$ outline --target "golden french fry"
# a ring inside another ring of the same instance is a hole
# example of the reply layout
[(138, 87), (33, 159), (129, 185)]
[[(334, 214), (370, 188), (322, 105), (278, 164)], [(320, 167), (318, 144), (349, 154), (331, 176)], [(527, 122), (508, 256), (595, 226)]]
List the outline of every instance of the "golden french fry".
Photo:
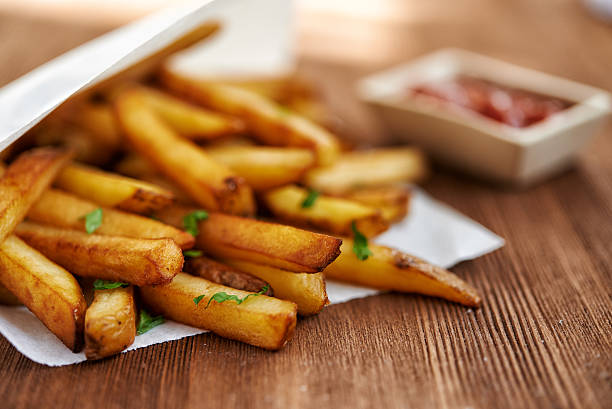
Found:
[(28, 222), (24, 222), (17, 226), (15, 233), (27, 243), (50, 259), (79, 276), (97, 278), (128, 283), (141, 286), (162, 284), (168, 282), (183, 268), (183, 254), (177, 244), (172, 239), (139, 239), (89, 234), (74, 230), (64, 229)]
[(77, 107), (71, 115), (67, 115), (66, 119), (81, 128), (85, 130), (102, 145), (114, 151), (121, 149), (122, 139), (111, 104), (105, 103), (96, 103), (88, 101)]
[[(282, 348), (292, 336), (296, 325), (296, 307), (294, 303), (262, 295), (252, 296), (240, 304), (230, 300), (221, 303), (213, 301), (207, 306), (210, 298), (215, 294), (221, 292), (236, 296), (242, 299), (251, 293), (216, 284), (202, 278), (180, 273), (169, 284), (140, 288), (141, 298), (148, 309), (167, 318), (189, 325), (209, 330), (221, 336), (267, 349), (274, 350)], [(194, 298), (203, 296), (198, 304), (194, 303)]]
[(353, 240), (343, 239), (341, 255), (323, 271), (326, 277), (351, 283), (387, 290), (422, 294), (446, 299), (471, 307), (478, 307), (481, 303), (481, 299), (476, 290), (460, 278), (448, 271), (415, 257), (387, 247), (371, 244), (367, 245), (372, 253), (366, 260), (359, 260), (353, 252)]
[(425, 178), (428, 172), (428, 168), (425, 157), (421, 151), (411, 148), (389, 148), (373, 150), (349, 152), (341, 155), (335, 164), (329, 167), (313, 169), (307, 172), (304, 178), (305, 185), (328, 194), (339, 195), (358, 188), (373, 187), (401, 182), (418, 182)]
[(256, 146), (222, 146), (206, 149), (207, 153), (215, 160), (227, 166), (239, 175), (243, 177), (254, 190), (261, 191), (299, 181), (307, 170), (316, 164), (314, 154), (309, 149), (295, 148), (283, 148)]
[(273, 266), (295, 272), (312, 273), (320, 272), (339, 255), (341, 240), (337, 238), (322, 234), (307, 231), (288, 226), (217, 213), (211, 213), (207, 219), (199, 222), (199, 233), (196, 239), (197, 247), (205, 250), (208, 254), (218, 257), (250, 261), (260, 264)]
[(70, 160), (71, 152), (48, 148), (38, 148), (23, 153), (9, 166), (0, 178), (0, 242), (6, 238), (26, 215), (32, 205), (49, 185), (61, 169)]
[(210, 210), (242, 215), (252, 215), (256, 209), (251, 189), (244, 180), (222, 165), (215, 161), (196, 145), (178, 135), (148, 108), (138, 89), (131, 89), (122, 93), (116, 100), (116, 109), (120, 124), (127, 138), (136, 150), (184, 190), (199, 204)]
[(61, 147), (75, 153), (74, 159), (84, 163), (99, 165), (103, 165), (109, 162), (117, 150), (113, 147), (109, 146), (99, 141), (99, 139), (87, 130), (79, 128), (66, 124), (55, 124), (45, 125), (43, 122), (32, 134), (34, 145), (41, 146), (46, 146)]
[(267, 282), (245, 272), (237, 270), (229, 266), (204, 256), (188, 257), (186, 258), (183, 270), (193, 275), (201, 277), (214, 283), (223, 285), (240, 290), (252, 292), (258, 292), (267, 286), (268, 290), (264, 294), (269, 296), (273, 296), (273, 291)]
[[(153, 219), (108, 208), (102, 208), (103, 216), (103, 221), (95, 232), (96, 234), (114, 236), (120, 236), (143, 239), (154, 239), (169, 238), (173, 240), (183, 249), (192, 248), (196, 239), (188, 233)], [(38, 201), (33, 204), (28, 214), (28, 219), (33, 221), (58, 227), (85, 231), (84, 216), (101, 207), (96, 204), (55, 189), (49, 189), (41, 195)]]
[(58, 175), (55, 181), (57, 187), (104, 206), (113, 207), (132, 212), (144, 214), (149, 214), (171, 204), (174, 199), (173, 193), (150, 183), (145, 182), (78, 164), (72, 164), (65, 167)]
[(101, 359), (118, 353), (124, 350), (133, 343), (136, 335), (136, 308), (133, 293), (134, 288), (130, 287), (101, 290), (96, 290), (92, 304), (88, 307), (85, 316), (85, 354), (88, 360)]
[(166, 70), (161, 73), (161, 78), (164, 85), (174, 92), (187, 97), (199, 103), (227, 114), (238, 116), (245, 121), (249, 129), (260, 142), (268, 145), (302, 147), (314, 150), (320, 165), (331, 165), (336, 159), (340, 150), (340, 146), (336, 137), (325, 129), (275, 103), (275, 102), (247, 89), (225, 84), (199, 81), (187, 78)]
[(174, 97), (159, 91), (149, 88), (141, 87), (140, 91), (146, 103), (170, 126), (178, 133), (192, 140), (200, 140), (204, 141), (224, 136), (245, 132), (245, 125), (240, 119), (215, 112), (209, 111), (197, 106), (192, 105)]
[(81, 349), (83, 341), (83, 329), (86, 303), (81, 290), (76, 280), (70, 273), (46, 258), (14, 235), (10, 235), (0, 245), (0, 282), (24, 304), (54, 334), (72, 351), (77, 352)]
[(361, 203), (338, 197), (324, 196), (317, 196), (309, 206), (304, 205), (305, 201), (310, 198), (312, 192), (294, 185), (289, 185), (266, 192), (262, 196), (267, 207), (276, 218), (286, 223), (307, 228), (313, 228), (333, 234), (344, 236), (349, 236), (353, 234), (353, 223), (358, 230), (367, 237), (372, 237), (388, 229), (390, 225), (382, 216), (379, 210)]
[(296, 303), (298, 313), (305, 316), (316, 314), (321, 311), (328, 302), (324, 277), (323, 273), (316, 273), (312, 274), (302, 273), (296, 273), (268, 266), (261, 265), (245, 261), (222, 259), (222, 262), (241, 271), (251, 274), (264, 280), (269, 283), (274, 291), (274, 296), (278, 298), (287, 300)]
[(388, 185), (390, 186), (373, 187), (356, 189), (341, 196), (376, 208), (380, 210), (384, 219), (391, 223), (401, 220), (407, 215), (409, 208), (412, 193), (410, 188), (404, 185)]
[(140, 155), (132, 153), (130, 153), (125, 156), (114, 166), (114, 170), (119, 173), (127, 176), (144, 180), (148, 177), (158, 177), (160, 174), (151, 163)]
[(0, 305), (20, 305), (21, 303), (17, 297), (3, 285), (1, 283), (0, 286)]

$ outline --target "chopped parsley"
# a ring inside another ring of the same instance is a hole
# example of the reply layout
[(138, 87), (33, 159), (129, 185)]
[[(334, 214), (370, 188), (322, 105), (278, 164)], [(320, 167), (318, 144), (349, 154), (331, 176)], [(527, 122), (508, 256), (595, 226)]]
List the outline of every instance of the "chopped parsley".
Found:
[(142, 309), (140, 311), (140, 316), (138, 324), (137, 333), (139, 336), (147, 332), (153, 328), (160, 325), (165, 322), (165, 319), (161, 316), (152, 317), (146, 310)]
[(187, 250), (183, 251), (183, 255), (186, 257), (190, 257), (192, 258), (199, 257), (203, 255), (203, 252), (200, 250), (194, 249), (190, 249), (192, 250)]
[(208, 218), (208, 212), (201, 210), (196, 210), (188, 214), (183, 217), (183, 224), (185, 231), (189, 233), (193, 236), (197, 236), (199, 232), (198, 225), (198, 221), (204, 220)]
[(368, 246), (368, 241), (366, 237), (357, 229), (355, 221), (353, 221), (351, 226), (354, 236), (353, 250), (359, 260), (363, 261), (367, 259), (372, 253)]
[(94, 233), (96, 229), (98, 229), (102, 223), (103, 217), (103, 212), (102, 208), (97, 208), (91, 212), (81, 216), (80, 220), (85, 220), (85, 228), (87, 233), (90, 234)]
[[(224, 292), (219, 292), (214, 294), (209, 300), (205, 308), (206, 310), (214, 299), (218, 304), (227, 301), (235, 301), (238, 305), (246, 301), (249, 297), (253, 297), (261, 295), (266, 293), (269, 289), (269, 285), (265, 285), (258, 293), (253, 293), (249, 294), (242, 298), (235, 295), (231, 295)], [(206, 295), (201, 295), (192, 299), (197, 306)]]
[(129, 284), (128, 283), (109, 281), (100, 279), (96, 279), (93, 284), (93, 288), (96, 290), (102, 290), (113, 289), (122, 287), (124, 288), (129, 286)]
[(319, 196), (320, 192), (310, 189), (307, 196), (301, 204), (302, 209), (303, 208), (308, 208), (312, 207)]

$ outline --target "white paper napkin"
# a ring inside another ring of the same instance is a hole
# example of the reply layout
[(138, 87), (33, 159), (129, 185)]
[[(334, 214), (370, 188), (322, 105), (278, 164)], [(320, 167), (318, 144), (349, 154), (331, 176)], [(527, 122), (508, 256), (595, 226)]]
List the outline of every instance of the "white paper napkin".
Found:
[[(461, 261), (471, 259), (500, 248), (504, 243), (503, 239), (445, 205), (433, 199), (420, 190), (416, 190), (409, 216), (374, 241), (397, 248), (447, 268)], [(51, 366), (58, 366), (72, 364), (85, 361), (84, 353), (74, 354), (69, 350), (32, 314), (24, 307), (16, 307), (0, 306), (0, 332), (23, 354), (35, 362)], [(167, 322), (136, 338), (134, 343), (127, 351), (147, 346), (199, 334), (205, 331), (173, 322)], [(331, 304), (339, 303), (379, 293), (378, 290), (328, 281), (327, 290)]]

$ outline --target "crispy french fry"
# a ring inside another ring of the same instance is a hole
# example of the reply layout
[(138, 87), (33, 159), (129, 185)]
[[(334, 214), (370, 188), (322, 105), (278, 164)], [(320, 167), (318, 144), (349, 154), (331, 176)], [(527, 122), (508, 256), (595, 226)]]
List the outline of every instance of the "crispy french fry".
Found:
[(15, 236), (11, 235), (0, 244), (0, 283), (8, 289), (40, 319), (46, 327), (62, 341), (72, 351), (77, 352), (81, 349), (83, 340), (83, 329), (86, 303), (81, 290), (75, 278), (67, 271), (49, 260)]
[(71, 152), (48, 148), (38, 148), (21, 154), (6, 170), (0, 179), (0, 242), (6, 238), (26, 215), (32, 205), (49, 185), (61, 169), (70, 159)]
[(415, 257), (387, 247), (371, 244), (367, 245), (372, 253), (366, 260), (359, 260), (353, 252), (353, 240), (343, 239), (341, 254), (334, 263), (330, 264), (324, 271), (325, 276), (329, 278), (386, 290), (422, 294), (446, 299), (471, 307), (478, 307), (481, 303), (481, 299), (476, 290), (467, 283), (447, 270), (435, 266)]
[[(183, 270), (193, 275), (201, 277), (214, 283), (223, 285), (240, 290), (252, 292), (258, 292), (267, 286), (270, 287), (265, 281), (245, 272), (239, 271), (229, 266), (216, 261), (204, 256), (190, 258), (186, 258)], [(265, 295), (272, 296), (273, 292), (272, 288), (268, 288)]]
[(3, 285), (1, 283), (0, 286), (0, 305), (12, 305), (10, 306), (20, 305), (21, 303), (17, 297)]
[[(108, 208), (103, 208), (103, 221), (96, 231), (96, 234), (114, 236), (120, 236), (143, 239), (154, 239), (169, 238), (173, 240), (183, 249), (192, 248), (196, 240), (190, 234), (171, 226), (149, 218)], [(33, 221), (58, 227), (85, 231), (84, 216), (100, 207), (96, 204), (56, 189), (49, 189), (41, 195), (38, 201), (33, 204), (28, 214), (28, 218)]]
[(149, 109), (137, 89), (131, 89), (122, 93), (116, 100), (116, 108), (120, 124), (127, 138), (138, 152), (148, 159), (164, 174), (186, 191), (199, 204), (210, 210), (243, 215), (252, 215), (256, 209), (251, 189), (242, 178), (236, 175), (223, 165), (213, 160), (201, 149), (191, 142), (180, 137)]
[(296, 273), (268, 266), (265, 266), (245, 261), (223, 259), (222, 262), (241, 271), (246, 272), (262, 279), (269, 283), (274, 290), (274, 296), (278, 298), (287, 300), (296, 303), (298, 309), (298, 313), (305, 316), (316, 314), (321, 311), (328, 302), (324, 277), (323, 273), (308, 274), (306, 273)]
[(100, 290), (96, 290), (92, 304), (88, 307), (85, 316), (85, 354), (88, 360), (101, 359), (121, 352), (133, 343), (136, 335), (136, 308), (133, 293), (133, 288), (131, 287)]
[(381, 211), (384, 219), (391, 223), (401, 220), (408, 214), (412, 193), (410, 188), (404, 185), (391, 185), (389, 186), (374, 187), (357, 189), (344, 194), (343, 197), (377, 208)]
[(352, 235), (352, 223), (363, 234), (367, 237), (372, 237), (388, 229), (390, 224), (382, 217), (380, 210), (361, 203), (338, 197), (324, 196), (318, 196), (308, 208), (302, 205), (311, 193), (307, 190), (294, 185), (289, 185), (263, 193), (264, 202), (275, 217), (286, 223), (307, 228), (313, 228), (333, 234), (344, 236)]
[(283, 148), (256, 146), (224, 146), (205, 149), (207, 153), (215, 160), (227, 166), (239, 175), (243, 177), (254, 190), (261, 191), (299, 181), (305, 172), (315, 164), (314, 154), (309, 149), (295, 148)]
[[(253, 296), (239, 305), (231, 300), (219, 303), (213, 300), (206, 309), (210, 298), (216, 293), (223, 292), (243, 298), (252, 293), (238, 290), (216, 284), (202, 278), (180, 273), (169, 284), (140, 288), (141, 299), (148, 309), (165, 317), (185, 324), (209, 330), (221, 336), (267, 349), (274, 350), (282, 348), (292, 336), (296, 325), (296, 304), (263, 295)], [(204, 296), (198, 304), (194, 303), (194, 298)]]
[(172, 239), (139, 239), (89, 234), (74, 230), (64, 229), (28, 222), (22, 222), (15, 230), (16, 235), (50, 259), (79, 276), (90, 277), (129, 283), (136, 285), (156, 285), (168, 282), (183, 268), (183, 255), (180, 249)]
[(192, 140), (200, 140), (204, 141), (224, 136), (245, 132), (245, 125), (240, 119), (226, 115), (206, 110), (200, 107), (185, 102), (162, 92), (149, 88), (142, 87), (140, 90), (144, 99), (150, 108), (154, 110), (163, 120), (177, 132), (186, 137)]
[(425, 157), (420, 150), (410, 148), (390, 148), (366, 151), (356, 151), (343, 154), (334, 165), (324, 168), (316, 168), (307, 172), (304, 179), (306, 185), (322, 192), (335, 195), (339, 195), (357, 188), (374, 187), (401, 182), (417, 182), (425, 178), (428, 172), (428, 168)]
[(247, 89), (225, 84), (205, 82), (190, 79), (166, 70), (161, 73), (162, 83), (172, 91), (224, 113), (241, 117), (260, 142), (268, 145), (281, 146), (306, 147), (315, 151), (319, 165), (331, 165), (337, 158), (340, 148), (337, 138), (325, 129), (306, 119), (284, 108), (273, 101)]
[[(315, 273), (321, 271), (338, 256), (341, 240), (337, 238), (322, 234), (307, 231), (288, 226), (217, 213), (210, 213), (207, 219), (199, 222), (199, 234), (196, 239), (196, 245), (212, 256), (221, 258), (243, 260), (276, 267), (299, 273)], [(156, 214), (162, 221), (174, 225), (179, 225), (182, 221), (183, 216), (193, 210), (188, 208), (174, 205)]]
[(72, 164), (67, 166), (60, 172), (55, 181), (57, 187), (104, 206), (113, 207), (132, 212), (144, 214), (149, 214), (171, 204), (174, 199), (173, 193), (150, 183), (103, 171), (93, 168), (77, 164)]

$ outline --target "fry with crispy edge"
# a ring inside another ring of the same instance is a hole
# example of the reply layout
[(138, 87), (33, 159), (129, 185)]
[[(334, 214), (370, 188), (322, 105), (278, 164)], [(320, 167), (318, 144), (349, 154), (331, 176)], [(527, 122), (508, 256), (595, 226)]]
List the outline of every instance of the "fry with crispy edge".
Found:
[(20, 305), (21, 303), (17, 297), (3, 285), (1, 283), (0, 286), (0, 305), (9, 305), (11, 306)]
[(324, 168), (315, 168), (306, 173), (304, 181), (307, 186), (322, 192), (334, 195), (340, 195), (357, 188), (374, 187), (401, 182), (418, 182), (424, 179), (428, 173), (428, 166), (424, 154), (419, 150), (412, 148), (388, 148), (364, 151), (355, 151), (342, 154), (332, 166)]
[[(199, 233), (196, 239), (196, 247), (204, 250), (208, 254), (214, 257), (250, 261), (258, 264), (267, 265), (299, 273), (314, 273), (322, 271), (325, 267), (338, 257), (342, 240), (328, 235), (311, 232), (284, 225), (217, 213), (210, 213), (207, 219), (199, 222)], [(166, 223), (177, 226), (181, 225), (184, 216), (195, 209), (187, 207), (175, 205), (156, 213), (156, 216)]]
[(85, 277), (93, 277), (107, 280), (125, 282), (140, 286), (162, 284), (168, 282), (183, 268), (183, 254), (177, 244), (172, 239), (139, 239), (89, 234), (74, 230), (64, 229), (28, 222), (24, 222), (17, 226), (15, 232), (20, 238), (52, 260), (77, 275)]
[(99, 290), (95, 290), (93, 302), (87, 309), (85, 316), (85, 354), (88, 360), (101, 359), (121, 352), (133, 343), (136, 335), (136, 308), (133, 293), (133, 287)]
[(49, 260), (15, 236), (11, 235), (0, 244), (0, 282), (8, 289), (54, 334), (69, 348), (74, 352), (78, 352), (82, 348), (83, 336), (83, 331), (86, 303), (81, 290), (75, 278), (67, 271)]
[[(292, 336), (296, 325), (296, 304), (263, 295), (253, 296), (241, 304), (230, 300), (220, 303), (214, 301), (206, 308), (210, 298), (219, 291), (242, 298), (251, 293), (216, 284), (202, 278), (180, 273), (169, 283), (164, 285), (140, 288), (141, 299), (149, 310), (175, 321), (211, 331), (221, 336), (243, 342), (266, 349), (275, 350), (282, 348)], [(194, 298), (203, 296), (198, 304), (194, 303)]]
[(276, 146), (304, 147), (314, 150), (317, 156), (318, 163), (323, 166), (331, 165), (336, 159), (340, 150), (340, 146), (336, 137), (325, 129), (303, 117), (254, 92), (238, 87), (226, 84), (199, 81), (182, 76), (164, 69), (161, 74), (162, 81), (167, 88), (196, 102), (227, 114), (238, 116), (246, 122), (248, 128), (261, 143)]
[(391, 223), (401, 220), (408, 214), (412, 192), (410, 187), (403, 185), (392, 185), (388, 186), (373, 187), (356, 189), (341, 196), (379, 209), (384, 219)]
[(262, 146), (221, 146), (206, 149), (207, 153), (215, 160), (227, 166), (239, 175), (243, 177), (254, 190), (259, 191), (270, 189), (299, 181), (307, 170), (315, 165), (315, 156), (311, 150), (300, 148), (282, 148)]
[(382, 246), (371, 244), (367, 245), (372, 253), (367, 259), (362, 261), (357, 258), (353, 251), (353, 240), (343, 239), (342, 250), (341, 254), (334, 263), (330, 264), (324, 271), (325, 277), (352, 283), (387, 290), (422, 294), (446, 299), (471, 307), (478, 307), (481, 303), (481, 299), (476, 290), (467, 283), (447, 270), (430, 264), (425, 261), (397, 250)]
[(234, 268), (204, 256), (186, 258), (183, 270), (191, 274), (208, 280), (214, 283), (223, 285), (240, 290), (252, 292), (259, 292), (263, 287), (269, 286), (264, 295), (273, 296), (273, 290), (267, 282), (255, 276), (242, 271), (239, 271)]
[(167, 124), (180, 134), (192, 140), (201, 141), (209, 140), (223, 136), (245, 132), (245, 125), (240, 119), (219, 113), (206, 110), (200, 107), (185, 102), (172, 96), (154, 89), (141, 86), (140, 90), (144, 99), (149, 107), (155, 111)]
[(58, 187), (86, 199), (90, 200), (103, 206), (114, 207), (131, 212), (149, 214), (171, 204), (174, 200), (174, 193), (149, 183), (78, 164), (72, 164), (65, 167), (58, 175), (54, 183)]
[(381, 212), (375, 208), (343, 198), (319, 195), (309, 207), (302, 206), (311, 193), (307, 190), (294, 185), (290, 185), (266, 192), (262, 196), (264, 202), (273, 215), (278, 219), (286, 223), (307, 228), (311, 228), (342, 236), (350, 236), (352, 232), (352, 223), (354, 222), (358, 230), (367, 237), (372, 237), (388, 229), (390, 224), (382, 216)]
[(237, 176), (224, 165), (218, 163), (211, 158), (200, 148), (189, 140), (182, 138), (149, 109), (138, 89), (134, 88), (122, 92), (115, 101), (115, 106), (120, 125), (133, 147), (165, 175), (186, 191), (198, 204), (209, 210), (241, 215), (252, 215), (255, 210), (255, 203), (251, 190), (242, 177)]
[[(103, 208), (103, 222), (95, 232), (96, 234), (114, 236), (120, 236), (143, 239), (154, 239), (169, 238), (173, 240), (183, 249), (187, 249), (193, 247), (195, 240), (190, 234), (161, 222), (145, 217), (108, 208)], [(86, 231), (83, 216), (95, 210), (101, 206), (55, 189), (49, 189), (41, 195), (39, 200), (35, 202), (28, 213), (28, 218), (33, 221), (58, 227)]]
[(32, 205), (49, 185), (61, 169), (70, 159), (71, 153), (66, 151), (48, 148), (38, 148), (23, 153), (5, 170), (0, 178), (0, 242), (6, 238), (26, 215)]
[(316, 273), (312, 274), (302, 273), (296, 273), (268, 266), (259, 265), (245, 261), (222, 259), (222, 262), (241, 271), (246, 272), (262, 279), (269, 283), (274, 290), (274, 296), (278, 298), (287, 300), (296, 303), (298, 309), (298, 313), (305, 316), (316, 314), (321, 311), (328, 302), (325, 280), (323, 273)]

